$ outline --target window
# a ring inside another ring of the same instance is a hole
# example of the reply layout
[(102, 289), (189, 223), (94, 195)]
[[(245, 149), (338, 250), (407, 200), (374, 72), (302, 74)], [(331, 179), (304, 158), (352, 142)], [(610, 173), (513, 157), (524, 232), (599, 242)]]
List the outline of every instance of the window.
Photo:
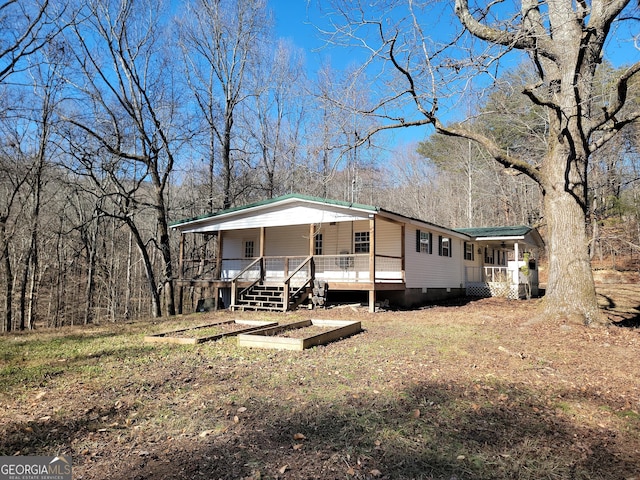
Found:
[(464, 259), (473, 261), (474, 259), (474, 244), (472, 243), (465, 242), (464, 245)]
[(432, 240), (432, 233), (418, 230), (416, 232), (416, 252), (421, 253), (432, 253), (432, 246), (431, 248)]
[(445, 237), (439, 236), (439, 255), (442, 256), (451, 257), (452, 255), (451, 243), (451, 239), (447, 237)]
[(370, 253), (370, 232), (366, 231), (367, 232), (354, 232), (354, 253)]
[(254, 256), (254, 241), (250, 240), (252, 241), (245, 241), (244, 246), (244, 254), (245, 258), (253, 258)]
[(484, 260), (486, 264), (494, 264), (494, 249), (490, 249), (487, 247), (485, 247), (485, 252), (484, 256), (485, 258)]
[(323, 236), (321, 233), (317, 233), (315, 237), (314, 246), (314, 255), (322, 255), (323, 247)]

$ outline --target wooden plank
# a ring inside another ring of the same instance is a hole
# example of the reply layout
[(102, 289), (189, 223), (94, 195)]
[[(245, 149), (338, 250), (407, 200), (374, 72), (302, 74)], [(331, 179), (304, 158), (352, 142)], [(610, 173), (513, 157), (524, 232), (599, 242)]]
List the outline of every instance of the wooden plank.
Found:
[(260, 330), (252, 333), (252, 335), (271, 336), (276, 336), (277, 334), (287, 330), (307, 327), (312, 325), (312, 320), (303, 320), (300, 321), (283, 325), (279, 325), (260, 329)]
[[(241, 334), (237, 336), (239, 346), (258, 348), (267, 348), (287, 350), (303, 350), (314, 346), (323, 345), (336, 340), (352, 335), (361, 331), (361, 325), (359, 321), (332, 320), (323, 320), (311, 319), (273, 327), (257, 330), (253, 332)], [(293, 338), (278, 336), (278, 334), (286, 331), (304, 328), (310, 326), (331, 327), (331, 330), (322, 333), (301, 338)]]
[[(303, 349), (309, 348), (313, 346), (323, 345), (355, 334), (361, 332), (361, 327), (360, 322), (356, 321), (346, 323), (341, 321), (342, 325), (322, 334), (303, 339)], [(326, 326), (332, 326), (332, 323), (326, 323), (332, 321), (325, 321), (313, 320), (313, 325)]]
[[(273, 322), (254, 320), (227, 320), (198, 326), (189, 328), (185, 328), (157, 334), (145, 336), (144, 341), (150, 343), (196, 344), (210, 341), (214, 341), (229, 336), (235, 336), (241, 333), (246, 333), (277, 325), (277, 322)], [(178, 334), (189, 331), (197, 332), (197, 330), (230, 324), (246, 325), (248, 327), (229, 332), (223, 332), (219, 334), (199, 337), (185, 337), (175, 336)]]

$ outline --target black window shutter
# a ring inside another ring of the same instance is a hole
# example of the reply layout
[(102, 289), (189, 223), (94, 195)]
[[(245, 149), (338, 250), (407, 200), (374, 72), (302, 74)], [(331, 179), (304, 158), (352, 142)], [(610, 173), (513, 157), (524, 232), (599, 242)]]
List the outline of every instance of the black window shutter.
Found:
[(465, 242), (467, 241), (463, 242), (463, 256), (466, 261), (467, 257), (466, 259), (467, 254), (466, 256), (467, 248), (467, 242)]
[(431, 232), (429, 232), (429, 254), (432, 254), (433, 248), (433, 236)]
[(449, 249), (449, 257), (452, 257), (452, 249), (453, 243), (452, 238), (450, 238), (448, 239)]
[(421, 243), (420, 245), (421, 234), (420, 230), (416, 230), (416, 252), (418, 252), (418, 254), (421, 250)]
[(439, 244), (439, 254), (441, 257), (443, 253), (442, 250), (442, 237), (440, 234), (438, 238)]

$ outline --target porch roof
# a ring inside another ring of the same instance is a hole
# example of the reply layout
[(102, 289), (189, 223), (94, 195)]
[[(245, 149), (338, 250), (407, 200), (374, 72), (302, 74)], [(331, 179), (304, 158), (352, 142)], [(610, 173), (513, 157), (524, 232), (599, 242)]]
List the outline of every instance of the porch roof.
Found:
[(290, 194), (223, 210), (210, 214), (178, 221), (170, 224), (171, 228), (178, 229), (184, 232), (200, 232), (246, 228), (253, 228), (259, 226), (277, 226), (315, 223), (323, 221), (340, 222), (367, 218), (379, 212), (379, 208), (368, 205), (338, 201), (297, 194)]
[(247, 210), (256, 209), (278, 203), (282, 203), (292, 200), (303, 200), (313, 202), (371, 211), (375, 212), (379, 209), (373, 206), (363, 204), (353, 203), (310, 196), (297, 194), (289, 194), (281, 196), (263, 200), (240, 206), (232, 207), (212, 213), (184, 219), (170, 223), (170, 227), (175, 228), (182, 225), (204, 221), (209, 219)]
[[(215, 213), (184, 219), (170, 224), (171, 228), (187, 232), (202, 232), (250, 227), (257, 226), (256, 221), (263, 226), (289, 225), (333, 221), (349, 221), (368, 218), (377, 215), (393, 220), (430, 228), (476, 241), (516, 243), (521, 242), (540, 248), (544, 247), (544, 242), (536, 228), (524, 225), (514, 226), (482, 227), (450, 229), (421, 220), (409, 217), (370, 205), (342, 201), (297, 194), (286, 195), (224, 210)], [(275, 214), (281, 207), (289, 209), (285, 215)], [(251, 217), (255, 221), (248, 221)]]
[(244, 206), (234, 207), (214, 213), (186, 219), (171, 223), (170, 228), (192, 233), (255, 227), (260, 226), (278, 226), (314, 223), (351, 221), (370, 218), (374, 215), (397, 221), (429, 228), (463, 238), (471, 238), (467, 234), (428, 222), (412, 218), (370, 205), (342, 201), (297, 194), (290, 194), (253, 203)]
[(537, 229), (529, 226), (522, 225), (518, 226), (483, 227), (469, 228), (460, 228), (455, 230), (457, 231), (466, 234), (478, 241), (510, 241), (514, 242), (519, 240), (538, 247), (543, 247), (544, 243)]

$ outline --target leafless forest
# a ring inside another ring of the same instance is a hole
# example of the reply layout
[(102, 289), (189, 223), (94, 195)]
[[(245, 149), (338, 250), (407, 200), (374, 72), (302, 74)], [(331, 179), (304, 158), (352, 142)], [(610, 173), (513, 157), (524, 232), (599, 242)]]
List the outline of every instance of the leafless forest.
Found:
[[(72, 2), (32, 1), (0, 4), (0, 278), (2, 331), (172, 315), (176, 313), (177, 238), (171, 233), (170, 222), (292, 192), (375, 205), (449, 227), (530, 224), (546, 230), (540, 187), (520, 171), (501, 168), (485, 150), (469, 139), (424, 134), (426, 141), (402, 146), (385, 132), (363, 140), (380, 119), (356, 115), (354, 106), (375, 102), (376, 93), (353, 81), (354, 72), (333, 70), (328, 64), (312, 76), (305, 67), (304, 53), (294, 45), (276, 37), (268, 4), (258, 0), (237, 2), (194, 0), (178, 10), (163, 2), (93, 0)], [(640, 189), (639, 126), (630, 124), (591, 157), (588, 176), (590, 251), (595, 267), (640, 269)], [(527, 67), (516, 65), (489, 86), (469, 96), (464, 106), (474, 130), (494, 134), (506, 149), (533, 163), (546, 152), (549, 120), (542, 106), (526, 102)], [(601, 63), (595, 75), (603, 93), (593, 99), (604, 108), (610, 100), (605, 93), (624, 67)], [(640, 93), (637, 82), (630, 85), (627, 105), (638, 108)]]

